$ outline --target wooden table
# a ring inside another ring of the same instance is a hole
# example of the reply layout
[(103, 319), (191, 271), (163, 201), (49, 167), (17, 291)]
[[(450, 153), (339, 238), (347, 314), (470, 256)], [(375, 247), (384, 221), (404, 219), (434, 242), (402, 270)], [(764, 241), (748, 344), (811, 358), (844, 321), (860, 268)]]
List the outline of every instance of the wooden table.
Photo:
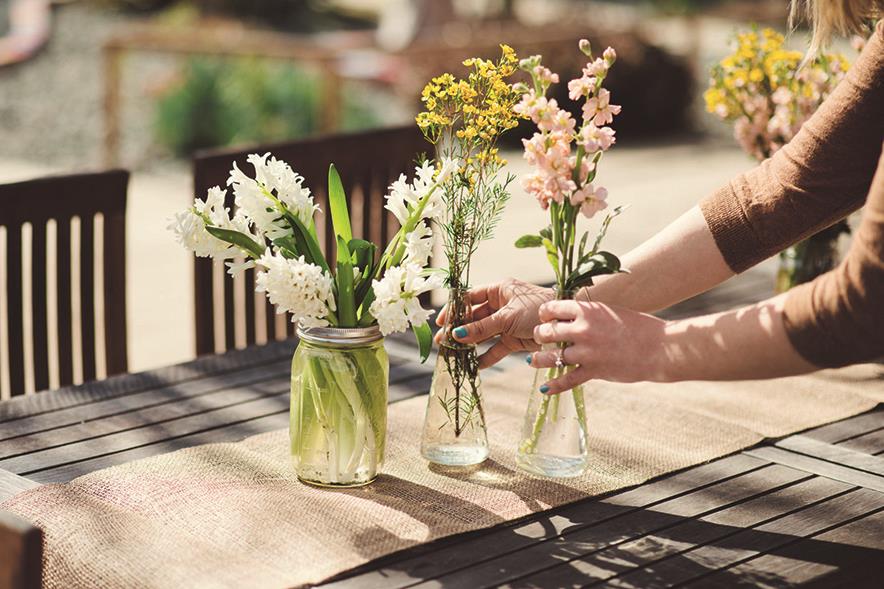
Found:
[[(572, 587), (602, 585), (614, 587), (691, 586), (820, 586), (881, 587), (884, 570), (884, 410), (879, 410), (770, 443), (615, 494), (592, 498), (489, 529), (442, 539), (374, 561), (324, 585), (328, 587), (479, 587), (505, 585), (523, 587)], [(203, 358), (190, 363), (0, 403), (0, 499), (38, 484), (64, 481), (101, 468), (198, 444), (233, 440), (287, 426), (289, 365), (294, 343), (283, 343)], [(419, 365), (409, 338), (392, 338), (387, 342), (391, 360), (391, 402), (427, 392), (433, 364)]]

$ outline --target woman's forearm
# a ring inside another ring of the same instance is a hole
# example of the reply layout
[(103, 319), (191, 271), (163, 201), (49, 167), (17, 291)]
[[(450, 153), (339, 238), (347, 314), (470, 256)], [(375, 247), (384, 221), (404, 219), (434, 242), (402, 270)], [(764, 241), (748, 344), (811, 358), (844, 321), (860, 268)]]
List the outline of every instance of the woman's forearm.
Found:
[(551, 368), (560, 362), (577, 367), (563, 376), (543, 384), (540, 389), (543, 393), (554, 394), (562, 392), (590, 379), (597, 379), (618, 382), (708, 380), (742, 380), (780, 377), (815, 371), (817, 367), (804, 360), (792, 346), (783, 324), (784, 294), (759, 304), (733, 311), (674, 321), (668, 321), (629, 309), (593, 302), (558, 300), (545, 303), (539, 308), (540, 325), (534, 329), (534, 340), (541, 344), (565, 344), (561, 350), (536, 352), (530, 356), (530, 364), (536, 368)]
[(622, 306), (642, 312), (654, 312), (701, 293), (731, 277), (734, 273), (728, 266), (721, 254), (699, 208), (695, 206), (654, 236), (621, 258), (624, 266), (630, 273), (602, 277), (597, 280), (595, 285), (581, 292), (577, 298)]
[(663, 343), (659, 359), (663, 381), (697, 380), (732, 380), (773, 378), (809, 372), (819, 369), (800, 356), (790, 342), (783, 324), (783, 309), (787, 295), (783, 294), (749, 307), (710, 315), (668, 322), (664, 330)]

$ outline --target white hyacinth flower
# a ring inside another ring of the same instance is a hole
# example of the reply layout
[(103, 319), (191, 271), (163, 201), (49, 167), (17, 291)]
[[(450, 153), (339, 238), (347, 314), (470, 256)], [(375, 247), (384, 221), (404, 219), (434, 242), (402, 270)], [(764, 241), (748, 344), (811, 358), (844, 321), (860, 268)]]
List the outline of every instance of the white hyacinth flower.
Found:
[[(442, 167), (435, 178), (436, 170), (428, 160), (415, 168), (415, 176), (413, 182), (409, 184), (405, 174), (401, 174), (397, 180), (390, 185), (389, 192), (385, 197), (387, 202), (385, 208), (393, 213), (400, 224), (404, 225), (414, 211), (420, 201), (439, 183), (446, 181), (459, 166), (459, 161), (445, 158), (442, 163)], [(422, 218), (429, 219), (438, 219), (445, 213), (445, 208), (441, 190), (436, 189), (422, 210)]]
[(434, 245), (433, 233), (430, 227), (422, 220), (412, 232), (408, 233), (405, 238), (405, 253), (404, 264), (415, 264), (421, 267), (426, 266), (433, 251)]
[(389, 193), (385, 196), (386, 201), (385, 208), (392, 212), (400, 224), (404, 225), (410, 216), (410, 211), (415, 205), (419, 199), (411, 184), (408, 183), (405, 174), (400, 174), (399, 178), (389, 187)]
[(255, 168), (255, 177), (251, 178), (239, 169), (234, 161), (227, 184), (232, 186), (235, 194), (235, 203), (254, 223), (258, 229), (272, 239), (287, 235), (290, 231), (288, 224), (281, 216), (274, 201), (269, 195), (273, 195), (308, 227), (317, 208), (308, 188), (303, 186), (304, 178), (295, 173), (287, 163), (266, 153), (262, 156), (257, 154), (248, 155), (247, 161)]
[(456, 158), (442, 158), (441, 165), (436, 180), (437, 182), (442, 183), (447, 182), (460, 167), (461, 161)]
[(375, 298), (369, 310), (377, 320), (383, 335), (404, 331), (411, 325), (417, 327), (426, 322), (432, 312), (421, 307), (418, 297), (422, 294), (442, 286), (443, 280), (440, 275), (421, 276), (422, 268), (415, 264), (389, 268), (381, 279), (372, 282)]
[(251, 236), (247, 220), (238, 215), (232, 221), (229, 216), (229, 209), (224, 206), (226, 192), (217, 186), (209, 189), (205, 200), (195, 199), (193, 207), (176, 214), (168, 228), (174, 232), (178, 242), (199, 257), (210, 257), (218, 259), (228, 259), (234, 257), (240, 253), (237, 248), (209, 234), (206, 228), (206, 219), (212, 226), (239, 231)]
[(288, 312), (292, 314), (292, 321), (307, 327), (323, 327), (329, 325), (325, 317), (336, 308), (333, 292), (333, 279), (317, 265), (306, 263), (303, 256), (296, 259), (287, 259), (279, 253), (273, 254), (269, 248), (257, 262), (261, 269), (256, 276), (256, 291), (266, 293), (271, 303), (276, 305), (278, 314)]

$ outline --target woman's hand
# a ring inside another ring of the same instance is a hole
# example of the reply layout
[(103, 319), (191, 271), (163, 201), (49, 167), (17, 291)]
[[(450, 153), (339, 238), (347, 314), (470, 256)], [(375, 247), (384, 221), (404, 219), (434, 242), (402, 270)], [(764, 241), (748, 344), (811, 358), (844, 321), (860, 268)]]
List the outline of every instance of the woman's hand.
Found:
[(663, 369), (665, 364), (664, 339), (667, 322), (653, 316), (599, 303), (558, 300), (545, 303), (539, 308), (539, 318), (543, 323), (534, 329), (534, 339), (538, 344), (565, 343), (571, 344), (563, 350), (556, 350), (537, 352), (528, 357), (530, 365), (537, 368), (554, 368), (560, 352), (564, 365), (577, 366), (570, 372), (541, 386), (539, 391), (549, 394), (556, 394), (569, 390), (591, 378), (619, 382), (633, 382), (645, 380), (665, 381), (668, 377)]
[[(555, 394), (568, 390), (590, 379), (624, 382), (648, 381), (669, 382), (688, 380), (733, 380), (771, 378), (805, 373), (818, 369), (798, 354), (788, 339), (782, 320), (787, 293), (750, 306), (703, 316), (667, 321), (643, 313), (599, 303), (570, 301), (550, 301), (539, 309), (539, 318), (543, 323), (535, 329), (534, 338), (539, 344), (568, 343), (561, 358), (565, 365), (576, 366), (571, 372), (540, 387), (541, 392)], [(529, 357), (531, 365), (538, 368), (554, 367), (560, 350), (538, 352)]]
[[(496, 343), (479, 357), (479, 368), (486, 368), (494, 364), (513, 352), (536, 350), (540, 348), (533, 340), (534, 330), (539, 322), (538, 310), (543, 303), (554, 298), (553, 289), (540, 287), (514, 279), (509, 279), (503, 282), (470, 290), (470, 297), (473, 313), (473, 323), (455, 327), (452, 331), (453, 338), (462, 343), (479, 343), (498, 336)], [(443, 309), (436, 318), (437, 325), (444, 326), (446, 318), (446, 309)], [(437, 343), (441, 342), (445, 334), (440, 330), (436, 336)]]

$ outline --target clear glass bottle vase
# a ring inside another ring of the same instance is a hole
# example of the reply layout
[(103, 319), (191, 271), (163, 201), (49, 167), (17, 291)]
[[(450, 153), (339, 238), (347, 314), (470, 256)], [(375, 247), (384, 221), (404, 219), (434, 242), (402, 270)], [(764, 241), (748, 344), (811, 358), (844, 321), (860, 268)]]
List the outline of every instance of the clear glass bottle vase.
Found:
[(471, 321), (472, 315), (466, 288), (450, 289), (446, 324), (444, 328), (446, 336), (439, 348), (427, 406), (421, 444), (421, 453), (423, 457), (433, 463), (449, 466), (467, 466), (482, 463), (487, 457), (489, 452), (476, 345), (460, 343), (450, 337), (451, 330)]
[[(559, 478), (572, 477), (582, 475), (588, 467), (587, 432), (587, 421), (583, 385), (551, 396), (540, 392), (540, 386), (573, 370), (577, 366), (564, 366), (536, 370), (517, 452), (516, 461), (520, 469), (535, 475)], [(567, 344), (545, 344), (542, 350), (562, 352)], [(573, 299), (574, 292), (559, 293), (557, 299)]]
[(383, 464), (386, 432), (389, 362), (378, 327), (358, 328), (315, 328), (303, 329), (299, 326), (297, 332), (300, 340), (292, 360), (290, 412), (290, 438), (292, 463), (301, 482), (320, 486), (345, 487), (361, 486), (372, 482)]

